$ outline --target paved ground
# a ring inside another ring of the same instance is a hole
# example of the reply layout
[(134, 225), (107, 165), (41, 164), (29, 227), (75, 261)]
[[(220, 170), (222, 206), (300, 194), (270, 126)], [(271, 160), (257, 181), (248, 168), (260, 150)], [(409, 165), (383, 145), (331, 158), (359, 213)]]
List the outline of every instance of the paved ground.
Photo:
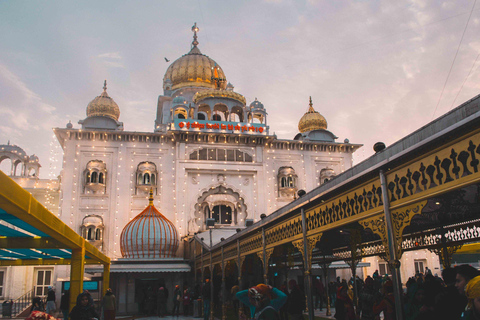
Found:
[[(170, 319), (172, 320), (201, 320), (204, 318), (195, 318), (190, 316), (186, 317), (182, 315), (178, 317), (169, 316), (161, 318), (157, 317), (147, 317), (137, 318), (135, 319), (148, 320)], [(335, 314), (335, 310), (333, 307), (331, 310), (332, 316), (328, 316), (326, 316), (326, 310), (324, 307), (323, 311), (315, 310), (315, 316), (319, 316), (328, 319), (335, 319), (333, 316)], [(304, 319), (307, 319), (307, 316), (305, 315)], [(235, 320), (237, 319), (233, 319), (231, 320)]]

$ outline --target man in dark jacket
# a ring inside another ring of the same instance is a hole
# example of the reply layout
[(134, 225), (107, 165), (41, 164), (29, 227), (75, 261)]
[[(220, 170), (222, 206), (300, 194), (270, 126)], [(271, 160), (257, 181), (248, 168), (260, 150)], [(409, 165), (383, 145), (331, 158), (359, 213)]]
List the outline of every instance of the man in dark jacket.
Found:
[(61, 299), (60, 308), (63, 314), (63, 318), (64, 320), (68, 320), (69, 316), (69, 305), (70, 295), (69, 290), (66, 290), (62, 296)]
[(288, 296), (287, 305), (287, 311), (290, 315), (292, 320), (303, 320), (303, 311), (306, 305), (306, 301), (305, 296), (297, 284), (295, 280), (291, 279), (288, 284), (290, 292)]
[(204, 314), (204, 320), (208, 320), (210, 315), (211, 292), (211, 287), (210, 280), (208, 279), (206, 279), (202, 289), (202, 298), (204, 306), (203, 312)]

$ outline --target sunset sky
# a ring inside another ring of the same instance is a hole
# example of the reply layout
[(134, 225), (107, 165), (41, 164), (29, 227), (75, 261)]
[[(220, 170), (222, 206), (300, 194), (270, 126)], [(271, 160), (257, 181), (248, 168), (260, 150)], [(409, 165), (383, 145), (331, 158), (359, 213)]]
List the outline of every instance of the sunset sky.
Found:
[(480, 93), (480, 2), (474, 6), (476, 0), (422, 1), (286, 1), (280, 0), (250, 1), (21, 1), (0, 1), (0, 144), (12, 143), (21, 147), (30, 155), (37, 154), (42, 165), (41, 177), (48, 177), (50, 157), (60, 153), (52, 128), (63, 127), (70, 121), (79, 129), (78, 121), (85, 118), (87, 104), (102, 92), (103, 82), (107, 78), (109, 95), (119, 104), (125, 131), (153, 132), (157, 97), (163, 94), (162, 82), (165, 71), (173, 61), (189, 51), (192, 40), (191, 27), (195, 21), (200, 29), (198, 36), (200, 50), (218, 63), (237, 92), (245, 96), (249, 105), (257, 97), (266, 107), (271, 134), (275, 133), (279, 138), (292, 139), (298, 131), (298, 122), (308, 108), (309, 95), (313, 100), (314, 108), (327, 119), (328, 129), (338, 136), (338, 143), (347, 138), (352, 142), (365, 145), (354, 154), (354, 164), (359, 163), (373, 154), (373, 144), (381, 140), (389, 145)]

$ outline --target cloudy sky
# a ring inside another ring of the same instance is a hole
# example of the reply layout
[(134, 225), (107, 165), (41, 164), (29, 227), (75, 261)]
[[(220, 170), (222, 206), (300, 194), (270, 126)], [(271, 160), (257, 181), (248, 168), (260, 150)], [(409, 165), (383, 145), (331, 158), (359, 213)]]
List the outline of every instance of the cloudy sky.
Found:
[(37, 154), (43, 167), (40, 176), (47, 177), (50, 171), (50, 158), (60, 152), (57, 142), (52, 137), (54, 127), (64, 127), (69, 120), (78, 128), (78, 120), (85, 118), (87, 104), (102, 92), (103, 80), (107, 78), (109, 95), (118, 103), (126, 131), (153, 131), (157, 96), (163, 94), (162, 79), (168, 65), (164, 56), (172, 61), (189, 51), (192, 38), (191, 27), (195, 21), (200, 28), (199, 49), (219, 64), (236, 91), (244, 95), (249, 103), (257, 97), (267, 108), (270, 131), (280, 138), (293, 138), (298, 131), (298, 121), (307, 109), (309, 96), (313, 99), (315, 109), (325, 116), (330, 130), (342, 141), (347, 137), (351, 142), (365, 144), (354, 156), (355, 164), (371, 156), (374, 142), (382, 141), (389, 145), (480, 93), (480, 3), (474, 7), (476, 0), (346, 1), (304, 1), (282, 0), (248, 1), (21, 1), (5, 0), (0, 2), (0, 144), (12, 143), (20, 146), (29, 154)]

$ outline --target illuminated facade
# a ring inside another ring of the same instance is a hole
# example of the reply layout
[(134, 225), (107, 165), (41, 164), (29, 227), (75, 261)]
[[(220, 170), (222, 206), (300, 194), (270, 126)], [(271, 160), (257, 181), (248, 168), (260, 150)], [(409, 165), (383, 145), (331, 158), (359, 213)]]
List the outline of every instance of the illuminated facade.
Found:
[[(68, 225), (112, 259), (111, 284), (120, 302), (118, 313), (132, 313), (146, 307), (139, 300), (138, 291), (157, 290), (161, 284), (173, 291), (174, 285), (186, 283), (184, 272), (190, 271), (190, 267), (183, 257), (183, 240), (207, 229), (206, 220), (215, 219), (215, 229), (231, 234), (294, 200), (299, 190), (310, 191), (325, 183), (352, 166), (352, 154), (362, 145), (335, 141), (336, 136), (328, 130), (326, 119), (315, 110), (311, 99), (304, 115), (299, 113), (299, 133), (291, 140), (283, 140), (271, 135), (265, 106), (257, 99), (248, 103), (244, 96), (234, 91), (234, 86), (227, 81), (224, 71), (213, 59), (201, 53), (197, 36), (198, 27), (193, 26), (194, 38), (189, 52), (175, 61), (167, 68), (163, 81), (163, 95), (159, 95), (154, 126), (152, 132), (128, 132), (128, 120), (119, 123), (121, 109), (108, 94), (106, 83), (101, 94), (87, 105), (87, 118), (80, 120), (77, 128), (70, 123), (64, 128), (55, 128), (54, 132), (63, 150), (63, 155), (58, 216)], [(67, 268), (57, 267), (53, 279), (58, 293), (69, 276)], [(160, 244), (140, 248), (132, 243), (147, 243), (149, 239), (138, 239), (137, 234), (142, 227)], [(95, 278), (96, 268), (87, 267), (88, 277)], [(169, 242), (168, 247), (161, 244), (166, 238)], [(151, 189), (152, 197), (149, 205), (148, 194)]]

